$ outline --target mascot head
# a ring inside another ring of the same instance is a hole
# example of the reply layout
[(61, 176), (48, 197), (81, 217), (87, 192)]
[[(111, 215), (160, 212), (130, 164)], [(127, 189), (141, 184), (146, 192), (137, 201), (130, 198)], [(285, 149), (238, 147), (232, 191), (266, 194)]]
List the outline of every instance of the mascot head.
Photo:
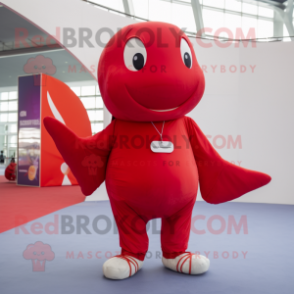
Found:
[(199, 66), (191, 43), (187, 36), (176, 26), (169, 24), (157, 22), (149, 22), (130, 25), (125, 27), (112, 37), (104, 49), (99, 61), (98, 72), (98, 81), (102, 97), (107, 108), (115, 118), (132, 121), (154, 121), (171, 120), (179, 118), (191, 111), (198, 103), (202, 97), (205, 86), (205, 82), (203, 72)]

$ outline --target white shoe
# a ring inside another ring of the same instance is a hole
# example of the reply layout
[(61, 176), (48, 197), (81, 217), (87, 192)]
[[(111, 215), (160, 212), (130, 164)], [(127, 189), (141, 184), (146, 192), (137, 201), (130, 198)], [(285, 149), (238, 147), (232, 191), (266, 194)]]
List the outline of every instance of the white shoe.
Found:
[(180, 255), (173, 259), (167, 259), (163, 257), (162, 260), (164, 266), (174, 271), (192, 275), (197, 275), (205, 273), (209, 269), (210, 263), (209, 259), (204, 256), (190, 253), (185, 253), (181, 255)]
[(131, 256), (125, 255), (118, 255), (106, 261), (103, 265), (103, 272), (105, 277), (111, 279), (124, 279), (134, 275), (136, 273), (141, 269), (143, 265), (143, 261), (141, 261)]

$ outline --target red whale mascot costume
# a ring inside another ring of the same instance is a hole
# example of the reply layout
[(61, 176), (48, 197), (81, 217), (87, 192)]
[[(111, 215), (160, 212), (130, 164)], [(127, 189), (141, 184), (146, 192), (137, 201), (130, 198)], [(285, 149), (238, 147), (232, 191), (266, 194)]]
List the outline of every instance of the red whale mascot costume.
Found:
[(103, 266), (104, 275), (111, 279), (123, 279), (135, 274), (142, 266), (148, 247), (148, 237), (146, 231), (146, 223), (153, 218), (162, 218), (161, 241), (163, 255), (162, 262), (169, 269), (188, 274), (201, 274), (208, 270), (210, 261), (205, 257), (186, 252), (190, 232), (191, 216), (199, 184), (203, 199), (209, 203), (216, 204), (232, 200), (248, 192), (267, 184), (271, 179), (268, 175), (236, 166), (222, 159), (193, 120), (185, 115), (197, 105), (202, 97), (205, 86), (204, 75), (198, 64), (192, 45), (186, 35), (177, 26), (156, 22), (129, 25), (113, 36), (101, 55), (98, 70), (98, 82), (105, 105), (115, 118), (107, 128), (92, 137), (84, 138), (77, 137), (71, 130), (53, 118), (45, 118), (44, 123), (46, 128), (54, 140), (58, 149), (78, 181), (84, 194), (89, 195), (93, 192), (105, 181), (112, 209), (119, 231), (121, 254), (106, 261)]

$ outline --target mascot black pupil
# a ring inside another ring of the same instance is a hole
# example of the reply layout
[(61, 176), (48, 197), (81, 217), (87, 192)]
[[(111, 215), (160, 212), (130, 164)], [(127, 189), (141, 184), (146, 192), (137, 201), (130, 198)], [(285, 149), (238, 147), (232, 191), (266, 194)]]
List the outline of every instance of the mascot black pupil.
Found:
[(144, 64), (144, 58), (142, 54), (140, 53), (136, 53), (133, 58), (133, 65), (135, 68), (135, 69), (139, 70), (143, 68)]
[(191, 67), (191, 58), (189, 54), (190, 53), (185, 52), (187, 53), (184, 53), (184, 61), (185, 65), (189, 68)]

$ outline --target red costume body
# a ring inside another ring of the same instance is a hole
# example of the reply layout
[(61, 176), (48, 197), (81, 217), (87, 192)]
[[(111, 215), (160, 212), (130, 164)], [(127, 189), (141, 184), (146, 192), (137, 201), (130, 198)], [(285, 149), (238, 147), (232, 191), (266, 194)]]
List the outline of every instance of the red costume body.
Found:
[[(185, 118), (166, 122), (163, 131), (163, 140), (168, 139), (174, 143), (176, 149), (171, 153), (153, 153), (150, 148), (151, 141), (161, 139), (151, 123), (135, 123), (118, 120), (114, 120), (114, 134), (117, 140), (109, 158), (106, 174), (106, 185), (116, 222), (124, 227), (119, 229), (121, 247), (130, 254), (138, 254), (142, 256), (132, 255), (139, 259), (143, 258), (148, 249), (148, 239), (146, 231), (146, 223), (153, 218), (162, 218), (162, 233), (161, 237), (163, 253), (166, 258), (174, 252), (184, 252), (188, 244), (192, 209), (194, 205), (198, 188), (198, 173), (193, 154), (189, 141)], [(154, 124), (161, 131), (162, 122)]]
[[(250, 191), (267, 184), (271, 179), (268, 175), (238, 167), (222, 159), (214, 149), (194, 121), (184, 115), (193, 109), (201, 99), (204, 91), (204, 76), (197, 62), (192, 45), (187, 37), (176, 26), (160, 23), (133, 24), (124, 28), (111, 39), (101, 55), (98, 70), (98, 77), (100, 89), (105, 105), (115, 118), (107, 128), (90, 138), (79, 138), (65, 126), (52, 118), (45, 118), (44, 123), (46, 128), (54, 140), (58, 149), (78, 181), (85, 195), (90, 195), (105, 180), (112, 208), (118, 228), (122, 253), (143, 260), (148, 248), (148, 238), (146, 232), (146, 223), (153, 218), (162, 218), (161, 242), (164, 258), (174, 258), (184, 252), (187, 248), (189, 238), (192, 210), (195, 202), (199, 183), (203, 199), (210, 203), (216, 204), (232, 200)], [(160, 137), (152, 123), (160, 131), (164, 120), (163, 141), (172, 141), (175, 150), (171, 153), (154, 153), (150, 147), (151, 141), (160, 141)], [(138, 51), (145, 59), (142, 68), (137, 69), (128, 63), (128, 50), (132, 56)], [(142, 47), (128, 46), (128, 42), (133, 39), (141, 40)], [(190, 55), (190, 63), (185, 61), (187, 51)]]

